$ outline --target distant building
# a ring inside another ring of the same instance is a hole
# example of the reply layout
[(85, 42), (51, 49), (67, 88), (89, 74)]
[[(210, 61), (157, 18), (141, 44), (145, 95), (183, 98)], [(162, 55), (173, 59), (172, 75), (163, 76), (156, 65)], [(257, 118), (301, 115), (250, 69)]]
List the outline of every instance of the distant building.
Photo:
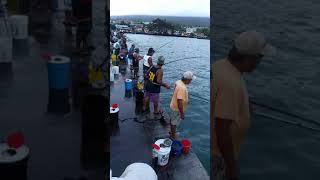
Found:
[(131, 28), (129, 26), (125, 25), (114, 25), (116, 26), (116, 30), (119, 31), (130, 32), (131, 30)]
[(195, 33), (196, 32), (198, 28), (194, 27), (190, 28), (186, 28), (186, 33), (188, 34)]

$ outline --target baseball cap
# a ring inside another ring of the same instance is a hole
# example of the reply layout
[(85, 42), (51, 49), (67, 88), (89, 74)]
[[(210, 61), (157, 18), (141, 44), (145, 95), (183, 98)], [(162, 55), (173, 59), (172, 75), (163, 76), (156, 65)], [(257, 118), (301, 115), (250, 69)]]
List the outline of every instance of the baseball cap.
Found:
[(159, 56), (157, 63), (159, 65), (164, 65), (165, 59), (163, 56)]
[(148, 51), (148, 53), (154, 53), (156, 51), (152, 48), (149, 48)]
[(186, 79), (195, 80), (196, 79), (196, 75), (195, 77), (191, 71), (187, 71), (183, 73), (183, 78)]
[(275, 54), (275, 48), (266, 42), (266, 40), (262, 33), (260, 33), (256, 31), (245, 31), (247, 32), (243, 32), (235, 39), (234, 44), (237, 50), (240, 54), (251, 55), (261, 55), (259, 54), (266, 56)]

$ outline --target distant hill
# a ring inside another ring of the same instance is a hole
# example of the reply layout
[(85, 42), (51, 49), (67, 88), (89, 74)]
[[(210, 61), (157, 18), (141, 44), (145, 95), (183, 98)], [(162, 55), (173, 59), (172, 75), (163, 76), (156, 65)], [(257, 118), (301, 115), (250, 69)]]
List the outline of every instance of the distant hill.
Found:
[(111, 16), (111, 19), (114, 20), (130, 20), (141, 21), (150, 22), (156, 18), (165, 19), (169, 22), (177, 24), (193, 26), (204, 26), (209, 27), (210, 25), (210, 18), (208, 17), (187, 17), (169, 16), (160, 16), (142, 15), (127, 15), (125, 16)]

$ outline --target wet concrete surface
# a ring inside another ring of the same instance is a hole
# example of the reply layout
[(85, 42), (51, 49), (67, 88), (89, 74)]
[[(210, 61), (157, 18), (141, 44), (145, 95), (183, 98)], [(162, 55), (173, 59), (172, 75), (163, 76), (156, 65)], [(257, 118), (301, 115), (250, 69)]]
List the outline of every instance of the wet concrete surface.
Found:
[(129, 97), (127, 92), (125, 90), (125, 84), (124, 82), (126, 78), (131, 78), (130, 71), (127, 69), (125, 74), (120, 74), (119, 77), (116, 77), (114, 82), (110, 87), (110, 104), (118, 104), (120, 109), (118, 122), (112, 130), (112, 135), (110, 138), (110, 168), (111, 166), (113, 176), (119, 177), (128, 165), (137, 162), (147, 163), (155, 169), (159, 180), (178, 180), (182, 179), (203, 180), (209, 179), (209, 176), (195, 153), (191, 150), (189, 154), (178, 157), (171, 156), (168, 165), (164, 167), (154, 166), (152, 159), (152, 151), (151, 144), (155, 142), (157, 139), (169, 137), (169, 115), (165, 112), (163, 113), (164, 119), (161, 120), (161, 117), (155, 117), (151, 114), (136, 114), (136, 96)]
[[(78, 63), (78, 57), (71, 57), (71, 49), (74, 44), (74, 38), (65, 38), (64, 31), (61, 21), (63, 16), (58, 14), (54, 19), (50, 38), (43, 44), (37, 42), (35, 38), (30, 36), (28, 40), (28, 47), (27, 55), (25, 52), (17, 53), (11, 64), (0, 64), (1, 71), (0, 94), (0, 113), (1, 117), (0, 126), (0, 137), (2, 141), (9, 133), (20, 130), (24, 133), (26, 141), (25, 143), (30, 149), (30, 159), (28, 165), (28, 179), (35, 180), (61, 180), (67, 177), (76, 178), (83, 176), (88, 177), (88, 179), (103, 179), (105, 169), (100, 166), (100, 168), (84, 168), (82, 161), (83, 144), (90, 140), (85, 140), (82, 136), (82, 120), (80, 111), (74, 109), (68, 114), (55, 114), (47, 113), (48, 97), (49, 93), (46, 63), (41, 57), (41, 53), (49, 53), (53, 55), (65, 55), (72, 58), (72, 63)], [(92, 43), (96, 46), (103, 44), (100, 37), (103, 32), (99, 32), (103, 28), (94, 28), (92, 32)], [(103, 17), (103, 11), (101, 11), (101, 15), (94, 14), (96, 24), (101, 22)], [(94, 8), (99, 6), (98, 10), (105, 6), (100, 7), (104, 2), (99, 2), (94, 3)], [(88, 144), (84, 146), (88, 148)]]

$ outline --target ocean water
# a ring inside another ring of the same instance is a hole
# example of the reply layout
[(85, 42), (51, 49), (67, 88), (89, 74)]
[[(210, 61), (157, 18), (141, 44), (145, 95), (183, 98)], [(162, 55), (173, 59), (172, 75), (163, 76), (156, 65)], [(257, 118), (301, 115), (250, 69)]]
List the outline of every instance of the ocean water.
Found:
[[(249, 94), (259, 103), (299, 115), (313, 120), (320, 123), (320, 63), (319, 59), (320, 55), (320, 15), (318, 11), (320, 7), (320, 2), (313, 0), (299, 0), (285, 1), (267, 0), (256, 1), (250, 0), (240, 1), (227, 0), (212, 2), (211, 6), (212, 22), (211, 28), (213, 32), (211, 62), (225, 57), (232, 45), (232, 40), (241, 32), (247, 30), (256, 30), (264, 33), (271, 44), (277, 48), (277, 54), (273, 57), (264, 58), (256, 71), (244, 76), (247, 82)], [(240, 165), (241, 179), (251, 180), (256, 179), (318, 179), (320, 164), (320, 132), (313, 131), (300, 127), (291, 125), (269, 118), (264, 118), (253, 114), (251, 127), (245, 144), (241, 152)], [(319, 128), (316, 124), (310, 124), (301, 119), (278, 113), (267, 108), (256, 106), (257, 112), (275, 116), (287, 121), (304, 123), (308, 126)]]
[[(209, 110), (209, 104), (208, 102), (210, 94), (209, 84), (210, 74), (209, 66), (210, 62), (210, 41), (206, 40), (176, 37), (154, 36), (149, 35), (127, 34), (129, 48), (133, 42), (140, 50), (140, 55), (145, 55), (149, 47), (153, 47), (156, 52), (153, 59), (155, 64), (157, 59), (161, 55), (165, 57), (165, 62), (170, 64), (163, 66), (164, 70), (164, 76), (163, 78), (164, 82), (169, 83), (173, 89), (174, 83), (181, 78), (183, 72), (188, 70), (193, 71), (197, 78), (187, 87), (190, 94), (190, 101), (185, 116), (185, 121), (181, 123), (180, 131), (181, 135), (179, 136), (188, 138), (192, 144), (192, 149), (197, 155), (204, 166), (209, 172), (209, 164), (210, 156), (209, 152), (210, 124), (209, 119), (210, 115)], [(173, 90), (168, 90), (162, 87), (161, 98), (161, 108), (165, 110), (169, 110), (169, 106)], [(142, 71), (142, 61), (140, 61), (140, 71)], [(189, 58), (191, 57), (199, 57), (197, 58)], [(176, 61), (185, 58), (184, 60)], [(173, 61), (177, 62), (169, 63)]]

